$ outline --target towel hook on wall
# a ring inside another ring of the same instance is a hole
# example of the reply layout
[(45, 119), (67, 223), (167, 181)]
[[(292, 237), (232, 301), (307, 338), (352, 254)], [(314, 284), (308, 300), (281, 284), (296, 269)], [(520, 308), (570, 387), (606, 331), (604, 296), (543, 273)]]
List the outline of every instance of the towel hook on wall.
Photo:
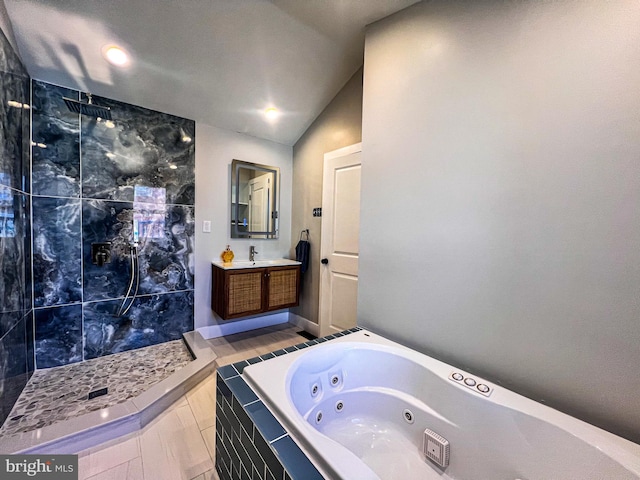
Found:
[(306, 233), (306, 239), (308, 242), (309, 238), (309, 229), (303, 229), (301, 232), (300, 236), (300, 240), (302, 240), (304, 234), (305, 235)]

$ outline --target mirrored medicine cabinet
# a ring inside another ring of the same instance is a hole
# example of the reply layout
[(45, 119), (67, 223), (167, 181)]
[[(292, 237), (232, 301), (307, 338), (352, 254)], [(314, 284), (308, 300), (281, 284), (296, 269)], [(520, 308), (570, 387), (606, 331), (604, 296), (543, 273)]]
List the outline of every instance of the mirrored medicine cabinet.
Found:
[(280, 172), (278, 167), (258, 164), (234, 159), (231, 165), (231, 238), (274, 239), (278, 238)]

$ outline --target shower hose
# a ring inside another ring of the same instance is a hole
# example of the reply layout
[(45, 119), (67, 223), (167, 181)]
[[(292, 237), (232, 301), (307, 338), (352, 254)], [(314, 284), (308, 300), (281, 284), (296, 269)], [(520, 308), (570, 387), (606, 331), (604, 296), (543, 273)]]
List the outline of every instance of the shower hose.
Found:
[[(126, 314), (132, 306), (138, 292), (139, 284), (139, 269), (138, 246), (138, 242), (133, 242), (130, 247), (130, 280), (127, 292), (119, 308), (116, 316), (120, 317)], [(132, 296), (131, 294), (133, 286), (135, 280), (135, 289)]]

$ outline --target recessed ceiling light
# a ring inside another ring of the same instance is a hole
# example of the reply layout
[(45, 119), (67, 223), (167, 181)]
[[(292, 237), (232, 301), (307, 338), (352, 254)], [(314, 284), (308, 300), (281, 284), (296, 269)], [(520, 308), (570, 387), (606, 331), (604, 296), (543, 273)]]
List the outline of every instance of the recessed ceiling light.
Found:
[(103, 55), (106, 60), (113, 65), (123, 67), (129, 64), (129, 55), (120, 47), (111, 45), (103, 48)]
[(266, 109), (265, 110), (265, 115), (268, 119), (272, 120), (278, 117), (279, 113), (278, 109), (274, 107), (270, 107)]

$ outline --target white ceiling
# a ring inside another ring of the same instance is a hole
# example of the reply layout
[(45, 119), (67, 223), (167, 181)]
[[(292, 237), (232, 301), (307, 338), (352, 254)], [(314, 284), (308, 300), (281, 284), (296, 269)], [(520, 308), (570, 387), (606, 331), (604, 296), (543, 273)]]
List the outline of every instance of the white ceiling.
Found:
[[(412, 4), (418, 0), (8, 0), (4, 0), (22, 58), (30, 74), (34, 78), (184, 117), (208, 124), (289, 145), (293, 145), (326, 105), (362, 64), (365, 26)], [(101, 50), (106, 44), (116, 44), (125, 48), (133, 58), (132, 64), (124, 69), (111, 66), (102, 59)], [(273, 123), (264, 118), (264, 109), (272, 104), (282, 112)]]

